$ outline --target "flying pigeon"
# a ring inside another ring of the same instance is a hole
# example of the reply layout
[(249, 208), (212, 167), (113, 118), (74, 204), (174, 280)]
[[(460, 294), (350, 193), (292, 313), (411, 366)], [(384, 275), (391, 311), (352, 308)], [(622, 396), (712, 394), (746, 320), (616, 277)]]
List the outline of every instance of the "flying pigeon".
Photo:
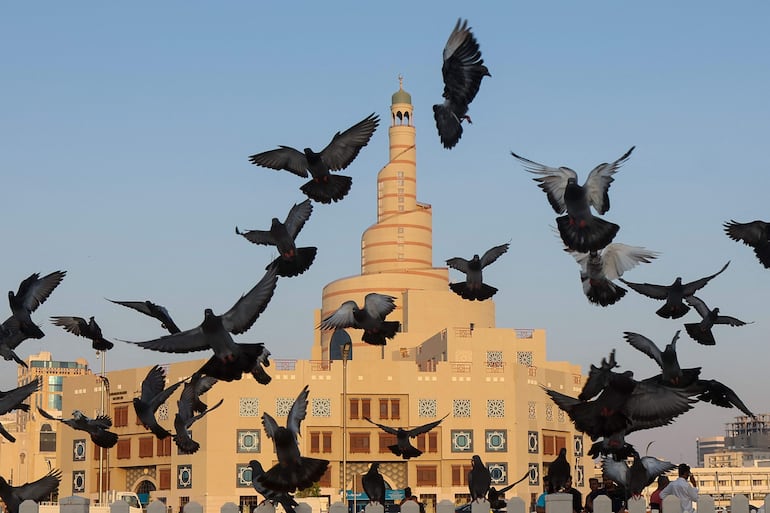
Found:
[(487, 499), (490, 505), (490, 508), (494, 511), (505, 509), (507, 505), (504, 499), (504, 494), (518, 484), (529, 478), (530, 474), (529, 470), (527, 470), (523, 477), (516, 481), (498, 490), (493, 486), (490, 487), (487, 493)]
[(228, 311), (221, 315), (215, 315), (210, 308), (205, 309), (203, 322), (197, 327), (174, 334), (168, 335), (152, 340), (133, 343), (143, 348), (157, 351), (173, 353), (185, 353), (213, 349), (215, 356), (225, 362), (236, 360), (239, 354), (240, 346), (233, 341), (231, 334), (240, 334), (248, 330), (254, 323), (267, 306), (274, 292), (277, 282), (276, 267), (270, 266), (261, 280), (247, 293), (238, 300)]
[(5, 505), (6, 513), (18, 513), (21, 503), (27, 500), (31, 500), (39, 503), (47, 498), (58, 489), (62, 475), (61, 469), (53, 469), (43, 477), (35, 481), (18, 486), (12, 486), (2, 477), (0, 477), (0, 497)]
[(67, 331), (75, 335), (90, 339), (92, 342), (92, 349), (99, 351), (106, 351), (113, 348), (114, 344), (103, 337), (101, 329), (92, 315), (87, 322), (83, 317), (69, 316), (55, 316), (50, 318), (54, 325), (61, 326)]
[(72, 419), (57, 419), (38, 406), (38, 411), (44, 418), (61, 422), (71, 427), (71, 428), (89, 433), (91, 440), (97, 445), (103, 448), (112, 448), (118, 441), (118, 435), (108, 430), (112, 425), (112, 421), (110, 417), (106, 415), (100, 415), (92, 419), (83, 414), (80, 410), (74, 410)]
[(601, 250), (611, 243), (619, 229), (618, 225), (604, 220), (590, 213), (592, 206), (601, 216), (610, 209), (608, 190), (614, 180), (613, 176), (630, 156), (635, 147), (631, 147), (626, 153), (614, 162), (600, 164), (591, 171), (582, 187), (577, 182), (577, 172), (567, 167), (549, 167), (530, 160), (511, 152), (513, 156), (523, 163), (526, 170), (540, 176), (534, 179), (545, 193), (551, 206), (557, 214), (568, 214), (556, 218), (557, 227), (563, 242), (570, 249), (584, 253)]
[(159, 425), (155, 416), (156, 412), (161, 405), (165, 403), (168, 399), (184, 382), (180, 381), (166, 388), (165, 385), (166, 377), (164, 369), (158, 365), (154, 365), (150, 370), (141, 385), (141, 396), (133, 399), (133, 404), (138, 418), (143, 424), (148, 429), (160, 440), (172, 435), (169, 431)]
[(739, 223), (732, 220), (723, 224), (725, 233), (733, 240), (743, 242), (744, 244), (753, 248), (757, 258), (765, 268), (770, 268), (770, 223), (758, 220), (747, 223)]
[(22, 342), (30, 337), (19, 330), (19, 321), (13, 314), (0, 325), (0, 356), (9, 361), (13, 360), (23, 367), (28, 368), (28, 364), (16, 354), (15, 349)]
[(716, 380), (698, 380), (693, 386), (689, 387), (689, 391), (697, 394), (697, 399), (704, 402), (708, 402), (721, 407), (727, 408), (736, 407), (746, 415), (755, 419), (755, 415), (745, 404), (731, 388)]
[(663, 383), (677, 386), (684, 373), (679, 364), (676, 351), (676, 343), (679, 337), (680, 331), (677, 331), (669, 344), (666, 345), (663, 351), (651, 340), (644, 336), (633, 332), (624, 332), (624, 337), (629, 344), (654, 360), (659, 366), (661, 370), (661, 378)]
[(658, 253), (642, 247), (628, 245), (620, 243), (611, 243), (602, 250), (583, 253), (564, 248), (567, 252), (575, 258), (580, 267), (580, 277), (585, 295), (591, 303), (603, 306), (608, 306), (617, 302), (626, 294), (627, 290), (612, 282), (640, 263), (648, 263), (657, 257)]
[(571, 479), (571, 467), (566, 457), (566, 448), (562, 447), (557, 456), (549, 465), (547, 474), (549, 483), (555, 492), (565, 491), (567, 482)]
[(309, 199), (292, 206), (283, 224), (276, 218), (272, 219), (270, 230), (249, 230), (242, 233), (236, 226), (236, 233), (242, 236), (251, 242), (256, 244), (276, 246), (280, 255), (272, 262), (277, 266), (279, 276), (286, 277), (292, 277), (304, 273), (314, 261), (317, 251), (317, 247), (307, 247), (297, 248), (295, 244), (296, 237), (310, 216), (313, 208)]
[(148, 300), (144, 301), (122, 301), (108, 300), (114, 303), (133, 309), (146, 315), (154, 318), (160, 321), (163, 328), (167, 330), (171, 334), (179, 333), (181, 331), (171, 317), (167, 309)]
[(370, 293), (365, 296), (363, 309), (359, 307), (355, 301), (350, 300), (345, 302), (334, 312), (323, 319), (319, 326), (323, 330), (331, 330), (342, 328), (352, 328), (364, 330), (362, 341), (374, 345), (386, 345), (387, 339), (393, 338), (400, 328), (400, 321), (385, 321), (386, 316), (396, 308), (394, 302), (396, 297), (375, 293)]
[(41, 278), (38, 273), (34, 273), (20, 283), (18, 290), (15, 295), (12, 290), (7, 293), (12, 314), (18, 322), (18, 329), (29, 338), (41, 339), (45, 333), (31, 320), (31, 315), (50, 295), (55, 288), (59, 285), (66, 274), (66, 271), (55, 271)]
[(422, 452), (411, 444), (409, 439), (414, 438), (422, 434), (427, 433), (440, 424), (446, 417), (439, 419), (439, 420), (409, 429), (401, 427), (396, 428), (377, 423), (366, 417), (363, 419), (375, 425), (385, 432), (396, 437), (397, 443), (388, 447), (393, 454), (407, 460), (411, 458), (420, 456)]
[(456, 257), (446, 260), (446, 264), (450, 267), (466, 274), (466, 281), (449, 284), (450, 289), (459, 295), (464, 299), (482, 301), (492, 297), (499, 289), (483, 283), (482, 270), (493, 262), (508, 250), (509, 244), (507, 243), (502, 245), (496, 246), (486, 251), (481, 258), (476, 253), (470, 261), (460, 257)]
[(210, 408), (200, 400), (199, 396), (210, 390), (217, 380), (211, 377), (194, 374), (189, 382), (186, 382), (177, 402), (178, 410), (175, 416), (174, 423), (175, 432), (173, 438), (180, 453), (185, 454), (193, 454), (199, 450), (200, 444), (191, 438), (189, 430), (193, 423), (199, 420), (210, 412), (222, 405), (223, 399)]
[(467, 20), (458, 20), (448, 39), (443, 51), (442, 75), (444, 84), (443, 103), (433, 105), (434, 116), (440, 139), (445, 148), (450, 149), (456, 145), (461, 137), (463, 131), (461, 123), (464, 119), (471, 124), (471, 119), (467, 114), (468, 108), (478, 92), (483, 76), (491, 76), (481, 57), (479, 45), (467, 24)]
[(479, 455), (472, 455), (471, 468), (467, 477), (469, 490), (472, 502), (480, 502), (484, 501), (491, 485), (491, 475), (488, 467), (482, 461)]
[(249, 465), (251, 469), (252, 485), (256, 491), (260, 494), (268, 501), (274, 505), (279, 504), (283, 507), (286, 513), (295, 513), (295, 508), (298, 504), (292, 495), (284, 492), (275, 492), (265, 487), (258, 479), (264, 474), (264, 470), (260, 462), (256, 460), (250, 460)]
[(258, 480), (263, 485), (272, 491), (292, 493), (298, 489), (305, 489), (320, 479), (326, 471), (329, 464), (328, 460), (304, 457), (300, 454), (297, 437), (300, 433), (300, 425), (306, 416), (307, 412), (309, 389), (307, 384), (300, 393), (289, 411), (286, 427), (279, 426), (272, 416), (265, 412), (262, 417), (262, 421), (266, 434), (274, 443), (278, 463), (265, 472)]
[(742, 326), (748, 323), (734, 317), (721, 315), (719, 308), (710, 309), (701, 299), (695, 296), (687, 296), (683, 299), (691, 306), (694, 307), (697, 312), (703, 319), (697, 323), (685, 323), (684, 326), (689, 336), (702, 345), (715, 345), (716, 343), (712, 331), (712, 327), (717, 324), (736, 326)]
[(620, 281), (639, 293), (648, 297), (659, 300), (664, 300), (667, 302), (659, 309), (656, 312), (660, 317), (677, 319), (685, 315), (690, 309), (683, 301), (684, 297), (691, 296), (698, 290), (704, 287), (709, 281), (723, 272), (728, 266), (730, 262), (728, 261), (721, 270), (714, 274), (694, 281), (683, 284), (681, 277), (677, 277), (675, 281), (669, 286), (646, 283), (635, 283), (629, 282), (621, 278)]
[(379, 470), (379, 462), (372, 462), (367, 473), (362, 476), (362, 484), (364, 491), (368, 497), (371, 504), (379, 504), (385, 507), (385, 494), (386, 488), (384, 479)]
[[(41, 389), (41, 381), (36, 379), (26, 384), (10, 390), (6, 392), (0, 392), (0, 415), (4, 415), (14, 410), (29, 411), (30, 406), (23, 402), (33, 393)], [(0, 424), (0, 434), (11, 442), (15, 442), (16, 438), (12, 435)]]
[(270, 366), (269, 357), (271, 353), (266, 349), (262, 343), (248, 344), (236, 344), (238, 348), (233, 359), (226, 362), (213, 355), (197, 372), (204, 375), (213, 377), (222, 381), (229, 382), (240, 379), (244, 373), (250, 373), (259, 384), (267, 385), (272, 379), (263, 368)]
[(306, 147), (303, 153), (294, 148), (282, 145), (277, 149), (255, 154), (249, 157), (250, 163), (277, 170), (285, 170), (304, 178), (310, 174), (313, 178), (299, 189), (314, 201), (327, 204), (341, 200), (349, 191), (352, 184), (352, 177), (331, 174), (330, 172), (343, 170), (349, 166), (363, 147), (367, 145), (379, 123), (379, 117), (373, 113), (340, 134), (338, 131), (330, 142), (319, 154)]
[(604, 476), (612, 480), (622, 487), (625, 491), (627, 499), (632, 497), (636, 498), (641, 496), (643, 490), (655, 481), (659, 475), (669, 472), (678, 467), (672, 463), (649, 456), (640, 457), (637, 453), (633, 458), (633, 464), (629, 467), (625, 460), (621, 461), (617, 461), (613, 459), (605, 458), (602, 462), (602, 468)]

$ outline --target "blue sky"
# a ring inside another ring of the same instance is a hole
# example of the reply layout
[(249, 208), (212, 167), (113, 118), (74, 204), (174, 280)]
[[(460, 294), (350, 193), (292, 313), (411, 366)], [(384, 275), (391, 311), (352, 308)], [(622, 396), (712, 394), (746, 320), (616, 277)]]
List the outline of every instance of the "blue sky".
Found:
[[(315, 310), (325, 283), (360, 272), (360, 235), (376, 218), (376, 172), (386, 163), (389, 104), (400, 73), (414, 101), (418, 148), (418, 199), (434, 207), (434, 265), (511, 240), (511, 250), (485, 272), (486, 280), (501, 290), (495, 297), (498, 327), (547, 329), (549, 358), (589, 365), (617, 347), (619, 364), (642, 378), (655, 372), (654, 363), (622, 341), (622, 331), (636, 331), (664, 345), (683, 322), (655, 317), (659, 303), (632, 293), (611, 308), (593, 307), (582, 295), (577, 266), (551, 231), (555, 216), (545, 197), (509, 151), (549, 165), (568, 165), (583, 179), (595, 165), (618, 158), (633, 144), (637, 148), (610, 188), (612, 208), (605, 217), (621, 225), (616, 241), (660, 251), (659, 260), (628, 272), (628, 280), (670, 284), (677, 275), (688, 281), (716, 272), (729, 259), (733, 263), (699, 295), (708, 303), (753, 324), (740, 328), (716, 327), (717, 347), (700, 347), (683, 334), (679, 344), (680, 362), (733, 387), (755, 412), (768, 412), (765, 320), (770, 272), (760, 266), (750, 249), (728, 239), (720, 226), (725, 220), (770, 220), (765, 193), (770, 187), (765, 154), (770, 126), (769, 6), (762, 3), (676, 2), (505, 2), (471, 7), (465, 2), (368, 4), (356, 2), (256, 2), (71, 3), (5, 4), (0, 17), (0, 62), (4, 63), (0, 99), (0, 167), (3, 176), (2, 231), (5, 241), (0, 280), (9, 291), (31, 273), (66, 269), (68, 277), (34, 316), (48, 336), (20, 346), (22, 357), (46, 349), (60, 359), (86, 357), (97, 366), (89, 344), (47, 323), (49, 315), (95, 315), (107, 336), (138, 341), (158, 335), (157, 324), (102, 299), (149, 299), (167, 306), (183, 330), (199, 324), (206, 306), (222, 313), (259, 279), (275, 252), (245, 243), (233, 228), (267, 228), (271, 217), (284, 218), (292, 204), (303, 200), (299, 177), (250, 165), (246, 156), (282, 145), (322, 148), (334, 134), (375, 111), (385, 120), (346, 174), (353, 177), (353, 190), (341, 203), (316, 207), (298, 242), (320, 247), (315, 265), (299, 278), (281, 280), (269, 308), (241, 341), (264, 341), (276, 358), (309, 358)], [(468, 17), (490, 71), (469, 111), (474, 121), (453, 151), (441, 148), (430, 108), (441, 100), (441, 52), (457, 17)], [(653, 454), (694, 464), (694, 437), (718, 435), (738, 412), (701, 403), (672, 426), (637, 434), (635, 444), (655, 440)], [(111, 370), (176, 358), (119, 344), (107, 360)], [(16, 379), (10, 371), (1, 385), (7, 390)]]

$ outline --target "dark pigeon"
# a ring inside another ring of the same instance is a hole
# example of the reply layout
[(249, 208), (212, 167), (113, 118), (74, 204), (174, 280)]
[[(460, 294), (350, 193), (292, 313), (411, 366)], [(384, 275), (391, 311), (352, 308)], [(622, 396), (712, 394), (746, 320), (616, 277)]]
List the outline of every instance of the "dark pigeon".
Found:
[(558, 214), (568, 214), (556, 218), (557, 226), (562, 241), (569, 249), (583, 253), (601, 250), (611, 243), (620, 226), (593, 215), (591, 211), (592, 206), (601, 216), (610, 209), (608, 190), (614, 180), (613, 176), (630, 156), (635, 147), (631, 147), (623, 156), (611, 163), (603, 163), (595, 167), (589, 174), (583, 186), (577, 184), (577, 172), (567, 167), (549, 167), (527, 159), (512, 152), (513, 156), (523, 163), (526, 170), (541, 176), (534, 179), (545, 193), (552, 208)]
[(0, 497), (5, 505), (6, 513), (18, 513), (21, 503), (27, 500), (31, 500), (38, 503), (46, 499), (54, 492), (58, 490), (62, 475), (61, 470), (55, 469), (50, 471), (43, 477), (35, 481), (18, 486), (12, 486), (2, 477), (0, 477)]
[(529, 478), (530, 474), (529, 470), (527, 470), (523, 477), (516, 481), (498, 490), (494, 486), (490, 486), (487, 495), (487, 499), (492, 510), (495, 511), (506, 509), (507, 505), (506, 501), (504, 499), (504, 494), (518, 484)]
[(296, 237), (310, 216), (313, 208), (309, 199), (292, 207), (283, 223), (277, 218), (272, 218), (270, 230), (249, 230), (242, 233), (236, 226), (236, 233), (242, 236), (254, 244), (277, 246), (279, 255), (272, 263), (277, 266), (278, 276), (291, 277), (304, 273), (314, 261), (317, 251), (317, 247), (307, 247), (297, 248), (295, 242)]
[(134, 343), (143, 348), (157, 351), (173, 353), (186, 353), (212, 349), (216, 357), (225, 362), (235, 360), (239, 357), (240, 346), (233, 341), (231, 334), (242, 334), (250, 328), (265, 309), (273, 295), (277, 282), (276, 268), (271, 265), (261, 280), (246, 294), (239, 299), (228, 311), (221, 315), (215, 315), (210, 308), (205, 309), (203, 322), (197, 327), (174, 334), (168, 335), (152, 340)]
[(443, 97), (444, 103), (433, 105), (434, 117), (441, 142), (445, 148), (450, 149), (457, 144), (462, 135), (463, 130), (461, 122), (465, 120), (471, 123), (471, 119), (467, 114), (469, 106), (478, 92), (483, 77), (491, 76), (482, 58), (478, 42), (467, 25), (467, 20), (458, 20), (448, 39), (443, 51), (442, 73), (444, 85)]
[(677, 386), (683, 376), (683, 372), (679, 364), (676, 351), (676, 343), (679, 337), (680, 331), (677, 331), (669, 344), (666, 345), (663, 351), (651, 340), (639, 334), (631, 332), (624, 332), (624, 337), (629, 344), (654, 360), (659, 366), (661, 370), (661, 376), (662, 382), (670, 385)]
[(703, 345), (715, 345), (716, 343), (713, 335), (712, 328), (715, 325), (744, 326), (747, 323), (731, 316), (720, 315), (720, 308), (711, 309), (699, 298), (695, 296), (686, 296), (685, 301), (694, 308), (703, 320), (697, 323), (685, 323), (684, 326), (687, 332), (693, 340)]
[(41, 339), (44, 335), (43, 331), (31, 320), (31, 315), (50, 295), (55, 288), (59, 285), (66, 274), (66, 271), (55, 271), (41, 278), (38, 273), (34, 273), (20, 283), (17, 293), (9, 290), (8, 295), (11, 311), (18, 323), (18, 330), (30, 338)]
[(363, 120), (341, 133), (337, 132), (330, 143), (319, 154), (306, 147), (303, 153), (289, 146), (281, 146), (277, 149), (255, 154), (249, 157), (250, 163), (277, 170), (286, 170), (305, 179), (309, 173), (313, 178), (299, 189), (314, 201), (327, 204), (338, 201), (346, 196), (352, 184), (352, 177), (331, 174), (331, 171), (339, 171), (348, 167), (356, 157), (362, 148), (367, 145), (379, 123), (379, 117), (372, 113)]
[(491, 475), (489, 470), (478, 455), (473, 455), (471, 461), (472, 465), (467, 478), (469, 490), (472, 502), (480, 502), (484, 501), (491, 485)]
[(364, 307), (360, 308), (354, 300), (346, 301), (334, 312), (325, 317), (318, 326), (325, 330), (331, 330), (343, 328), (352, 328), (365, 330), (361, 340), (373, 345), (386, 345), (388, 339), (393, 338), (400, 328), (400, 321), (385, 321), (386, 316), (395, 309), (395, 297), (376, 293), (370, 293), (365, 296)]
[(659, 300), (665, 300), (665, 304), (655, 312), (661, 317), (668, 318), (677, 319), (685, 315), (690, 309), (683, 301), (685, 297), (691, 296), (700, 289), (704, 287), (709, 281), (723, 272), (728, 266), (730, 262), (728, 261), (721, 270), (714, 274), (694, 281), (683, 284), (681, 277), (677, 277), (673, 283), (669, 286), (646, 283), (635, 283), (629, 282), (621, 278), (620, 281), (639, 293), (648, 297)]
[(733, 240), (741, 242), (750, 247), (752, 247), (759, 262), (766, 268), (770, 268), (770, 223), (758, 220), (747, 223), (739, 223), (732, 220), (729, 222), (725, 222), (723, 226), (726, 234)]
[(569, 462), (566, 457), (566, 448), (562, 447), (559, 452), (556, 458), (549, 464), (547, 474), (549, 482), (554, 492), (562, 492), (566, 490), (566, 484), (571, 478), (571, 467)]
[(67, 331), (75, 335), (86, 338), (92, 341), (92, 349), (99, 351), (106, 351), (111, 349), (115, 346), (112, 342), (104, 338), (101, 329), (92, 315), (87, 322), (84, 318), (75, 316), (55, 316), (50, 318), (54, 325), (62, 327)]
[(236, 344), (239, 349), (235, 353), (236, 357), (226, 362), (213, 355), (197, 372), (204, 375), (213, 377), (222, 381), (229, 382), (241, 379), (244, 373), (250, 373), (259, 384), (267, 385), (272, 379), (263, 368), (270, 366), (269, 357), (271, 353), (260, 343), (254, 344)]
[(367, 473), (362, 476), (362, 484), (364, 491), (368, 497), (371, 504), (379, 504), (385, 507), (385, 494), (386, 488), (384, 479), (379, 470), (379, 463), (374, 462), (370, 464), (370, 468)]
[(273, 506), (280, 504), (284, 509), (286, 513), (295, 513), (295, 508), (298, 504), (292, 495), (284, 492), (276, 492), (269, 489), (262, 484), (258, 479), (264, 474), (264, 470), (260, 462), (256, 460), (250, 460), (249, 464), (252, 474), (252, 485), (256, 491), (264, 497), (266, 501), (270, 502)]
[(487, 284), (483, 283), (483, 279), (482, 270), (493, 262), (508, 250), (510, 244), (506, 243), (492, 248), (486, 251), (481, 258), (476, 253), (470, 261), (460, 257), (456, 257), (446, 260), (446, 264), (452, 268), (461, 271), (467, 276), (465, 282), (450, 283), (448, 287), (464, 299), (482, 301), (488, 299), (494, 295), (498, 289)]
[(307, 488), (320, 479), (326, 471), (329, 465), (329, 460), (304, 457), (300, 454), (297, 438), (300, 434), (300, 426), (307, 413), (309, 389), (307, 384), (300, 393), (291, 408), (288, 417), (286, 427), (279, 426), (272, 416), (265, 412), (262, 417), (262, 421), (266, 436), (273, 440), (278, 462), (261, 476), (257, 480), (267, 488), (276, 492), (292, 493), (297, 489), (301, 490)]
[(439, 420), (409, 429), (401, 427), (396, 428), (377, 423), (366, 417), (363, 419), (377, 426), (383, 431), (396, 437), (397, 443), (388, 447), (393, 454), (407, 460), (411, 458), (420, 456), (422, 452), (411, 444), (410, 439), (428, 432), (439, 425), (446, 417), (439, 419)]
[(59, 419), (54, 417), (38, 406), (38, 411), (44, 418), (61, 422), (76, 430), (83, 431), (89, 434), (92, 441), (97, 445), (103, 448), (112, 448), (118, 441), (118, 435), (108, 430), (112, 425), (112, 421), (110, 417), (106, 415), (100, 415), (93, 419), (86, 416), (79, 410), (74, 410), (72, 419)]
[(22, 332), (19, 328), (19, 321), (13, 315), (0, 325), (0, 356), (9, 361), (11, 360), (28, 369), (27, 363), (18, 356), (15, 350), (22, 342), (30, 337)]
[(200, 400), (200, 396), (209, 390), (217, 382), (215, 378), (194, 374), (189, 382), (185, 384), (177, 402), (178, 410), (175, 416), (174, 423), (175, 432), (173, 438), (180, 453), (185, 454), (193, 454), (199, 450), (200, 444), (191, 438), (190, 429), (192, 425), (210, 412), (222, 405), (223, 399), (210, 408)]
[(159, 407), (165, 403), (168, 399), (184, 382), (180, 381), (166, 388), (165, 386), (166, 378), (165, 372), (159, 365), (155, 365), (150, 370), (141, 385), (141, 396), (133, 399), (133, 405), (138, 418), (143, 424), (148, 429), (160, 440), (172, 435), (169, 431), (158, 424), (155, 414)]
[(745, 404), (731, 388), (721, 382), (713, 380), (699, 380), (688, 390), (697, 395), (697, 399), (704, 402), (708, 402), (717, 406), (728, 408), (736, 407), (746, 415), (755, 419), (756, 416)]
[[(27, 412), (30, 410), (30, 405), (23, 402), (33, 393), (41, 389), (41, 381), (37, 379), (26, 384), (10, 390), (6, 392), (0, 392), (0, 415), (4, 415), (14, 410), (19, 410)], [(11, 442), (15, 442), (16, 439), (0, 423), (0, 434)]]
[(625, 460), (619, 461), (613, 459), (605, 458), (602, 462), (603, 475), (615, 482), (625, 491), (625, 498), (636, 498), (640, 497), (644, 489), (651, 484), (661, 475), (670, 472), (678, 467), (672, 463), (649, 456), (641, 457), (636, 453), (633, 458), (633, 464), (629, 467)]
[(160, 321), (163, 328), (167, 330), (171, 334), (179, 333), (181, 331), (171, 317), (167, 309), (148, 300), (144, 301), (122, 301), (108, 300), (114, 303), (133, 309), (146, 315), (154, 318)]

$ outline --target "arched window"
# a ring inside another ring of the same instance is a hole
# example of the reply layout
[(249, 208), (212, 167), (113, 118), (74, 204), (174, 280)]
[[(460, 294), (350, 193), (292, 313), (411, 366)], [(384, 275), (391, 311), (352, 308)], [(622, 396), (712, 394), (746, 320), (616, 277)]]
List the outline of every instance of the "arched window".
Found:
[(49, 423), (45, 423), (41, 425), (39, 441), (39, 452), (56, 452), (56, 434)]

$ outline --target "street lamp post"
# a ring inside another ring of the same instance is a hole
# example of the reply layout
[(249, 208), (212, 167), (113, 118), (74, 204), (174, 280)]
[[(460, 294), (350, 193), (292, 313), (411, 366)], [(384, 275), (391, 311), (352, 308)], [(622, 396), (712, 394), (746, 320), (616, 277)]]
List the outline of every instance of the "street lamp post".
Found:
[(342, 477), (343, 481), (342, 486), (343, 501), (347, 504), (347, 429), (347, 419), (348, 415), (347, 408), (347, 363), (350, 355), (352, 344), (348, 342), (341, 346), (343, 369), (343, 384), (342, 397), (343, 405), (342, 410), (343, 414), (342, 423), (342, 432), (343, 436), (342, 441)]

